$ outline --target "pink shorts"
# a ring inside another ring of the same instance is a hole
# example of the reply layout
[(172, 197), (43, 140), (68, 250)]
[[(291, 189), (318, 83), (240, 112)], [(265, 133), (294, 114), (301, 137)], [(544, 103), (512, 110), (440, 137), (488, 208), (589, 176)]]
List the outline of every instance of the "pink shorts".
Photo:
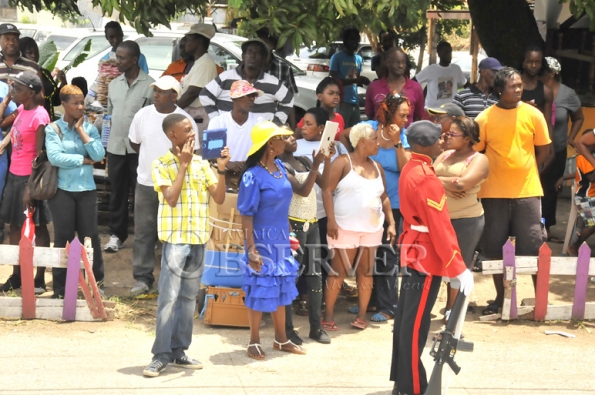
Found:
[(376, 247), (382, 244), (383, 227), (375, 232), (361, 232), (345, 230), (340, 227), (338, 229), (338, 235), (337, 239), (327, 238), (328, 247), (331, 249), (351, 249), (361, 247)]

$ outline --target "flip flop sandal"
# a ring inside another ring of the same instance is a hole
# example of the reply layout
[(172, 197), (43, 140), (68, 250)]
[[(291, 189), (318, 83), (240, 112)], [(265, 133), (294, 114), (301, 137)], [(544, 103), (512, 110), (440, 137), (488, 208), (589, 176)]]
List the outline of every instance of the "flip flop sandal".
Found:
[(361, 320), (358, 318), (356, 318), (351, 324), (352, 327), (363, 330), (367, 328), (367, 326), (366, 322)]
[[(253, 343), (255, 344), (249, 344), (248, 347), (247, 353), (250, 358), (257, 360), (263, 360), (265, 357), (261, 350), (262, 346), (258, 343)], [(253, 347), (258, 351), (258, 355), (256, 355), (252, 354), (248, 351), (250, 347)]]
[(394, 318), (394, 317), (384, 313), (380, 312), (375, 314), (371, 317), (371, 319), (372, 321), (377, 322), (385, 322), (389, 320)]
[(322, 328), (326, 331), (338, 331), (339, 329), (340, 328), (336, 325), (335, 321), (331, 322), (327, 322), (321, 321)]
[[(353, 306), (348, 309), (348, 311), (349, 313), (354, 314), (358, 314), (359, 312), (359, 306)], [(366, 312), (376, 312), (377, 308), (372, 306), (373, 307), (368, 306), (368, 307), (366, 310)]]
[[(299, 346), (295, 344), (290, 340), (285, 341), (287, 342), (282, 343), (275, 340), (274, 339), (273, 347), (275, 350), (296, 354), (301, 355), (305, 355), (306, 351), (304, 350)], [(284, 349), (282, 348), (286, 345), (290, 345), (293, 347), (290, 349)]]

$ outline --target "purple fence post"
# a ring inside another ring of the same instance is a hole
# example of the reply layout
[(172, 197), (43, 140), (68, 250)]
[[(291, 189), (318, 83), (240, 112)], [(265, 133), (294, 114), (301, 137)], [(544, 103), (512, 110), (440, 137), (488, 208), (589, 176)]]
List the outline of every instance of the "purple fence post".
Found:
[[(510, 292), (510, 319), (516, 319), (518, 315), (517, 312), (517, 306), (516, 283), (516, 274), (515, 251), (515, 246), (509, 238), (503, 247), (503, 272), (506, 280), (506, 267), (513, 267), (513, 275)], [(506, 289), (505, 294), (506, 296)]]
[(586, 299), (591, 250), (585, 241), (579, 249), (577, 264), (575, 286), (575, 292), (571, 318), (575, 320), (582, 320), (584, 319), (586, 304)]

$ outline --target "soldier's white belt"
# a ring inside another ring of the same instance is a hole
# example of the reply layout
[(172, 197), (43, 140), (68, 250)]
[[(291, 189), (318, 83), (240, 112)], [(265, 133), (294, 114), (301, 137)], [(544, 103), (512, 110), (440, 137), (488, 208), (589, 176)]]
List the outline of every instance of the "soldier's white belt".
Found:
[(411, 229), (417, 231), (421, 233), (429, 233), (429, 230), (427, 226), (419, 225), (411, 225)]

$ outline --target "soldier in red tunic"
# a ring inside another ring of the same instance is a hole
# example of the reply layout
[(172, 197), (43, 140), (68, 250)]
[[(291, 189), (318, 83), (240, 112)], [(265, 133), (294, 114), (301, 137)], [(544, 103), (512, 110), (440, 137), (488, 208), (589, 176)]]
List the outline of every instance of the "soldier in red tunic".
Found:
[(446, 196), (445, 191), (432, 166), (432, 160), (440, 154), (442, 141), (441, 137), (442, 131), (440, 126), (427, 121), (419, 121), (411, 124), (407, 131), (407, 138), (413, 152), (410, 160), (403, 168), (399, 182), (399, 190), (401, 209), (404, 221), (404, 230), (400, 240), (401, 256), (401, 267), (405, 268), (395, 319), (391, 373), (390, 379), (396, 383), (392, 394), (407, 395), (423, 394), (427, 386), (426, 373), (420, 358), (430, 329), (430, 314), (435, 302), (443, 276), (460, 279), (461, 283), (460, 291), (468, 295), (473, 286), (473, 276), (464, 263), (446, 205)]

